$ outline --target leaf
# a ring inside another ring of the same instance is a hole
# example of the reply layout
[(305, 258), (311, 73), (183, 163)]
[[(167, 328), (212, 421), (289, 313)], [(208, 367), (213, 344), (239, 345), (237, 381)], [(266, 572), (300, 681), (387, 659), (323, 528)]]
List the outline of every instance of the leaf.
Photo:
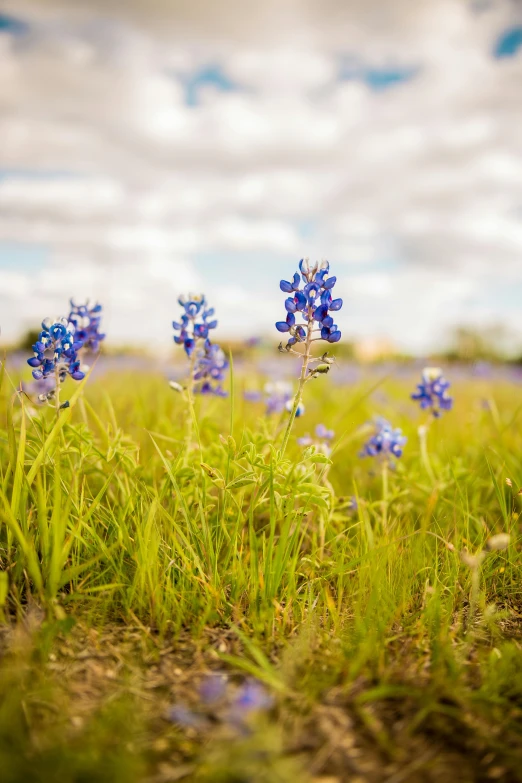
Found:
[(228, 490), (243, 487), (248, 485), (258, 483), (258, 477), (251, 471), (241, 474), (227, 484), (226, 489)]
[(9, 581), (7, 572), (1, 570), (0, 575), (0, 622), (5, 622), (6, 620), (4, 609), (7, 598), (9, 586)]
[(316, 453), (309, 457), (309, 461), (315, 464), (329, 464), (329, 465), (333, 464), (332, 460), (325, 455), (320, 453)]

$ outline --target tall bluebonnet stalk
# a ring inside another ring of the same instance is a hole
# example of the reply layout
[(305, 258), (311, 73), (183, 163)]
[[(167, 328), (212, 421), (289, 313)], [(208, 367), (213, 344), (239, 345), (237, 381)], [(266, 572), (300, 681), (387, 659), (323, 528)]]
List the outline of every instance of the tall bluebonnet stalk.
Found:
[(427, 473), (434, 483), (436, 478), (430, 461), (427, 439), (430, 425), (433, 420), (440, 417), (443, 413), (451, 410), (453, 406), (453, 398), (447, 393), (451, 383), (445, 379), (441, 369), (434, 367), (426, 367), (422, 373), (421, 381), (417, 386), (417, 391), (411, 394), (411, 398), (419, 403), (422, 410), (427, 410), (431, 414), (426, 423), (419, 426), (418, 430), (421, 458)]
[(102, 306), (98, 303), (91, 305), (89, 301), (82, 305), (77, 305), (71, 298), (70, 303), (69, 323), (73, 324), (75, 328), (75, 339), (82, 342), (82, 352), (98, 353), (100, 346), (106, 335), (100, 331), (101, 327), (102, 310)]
[[(301, 405), (304, 387), (307, 381), (329, 371), (332, 360), (325, 351), (321, 357), (314, 357), (312, 353), (312, 344), (318, 340), (331, 344), (338, 342), (341, 337), (341, 333), (334, 321), (334, 314), (342, 308), (343, 302), (340, 298), (334, 299), (331, 293), (336, 283), (336, 276), (329, 276), (329, 261), (310, 263), (308, 259), (302, 259), (299, 263), (299, 271), (294, 274), (292, 281), (281, 280), (280, 285), (281, 290), (291, 295), (285, 300), (286, 319), (276, 323), (277, 331), (289, 335), (285, 347), (281, 342), (279, 351), (298, 355), (302, 361), (298, 386), (290, 412), (290, 418), (282, 441), (281, 454), (285, 453), (293, 423)], [(302, 350), (296, 350), (302, 344)]]
[(449, 396), (447, 391), (451, 384), (444, 377), (441, 369), (432, 367), (426, 367), (422, 373), (421, 381), (417, 386), (417, 390), (410, 396), (413, 400), (418, 401), (422, 410), (429, 410), (434, 418), (439, 418), (443, 412), (451, 410), (453, 405), (453, 398)]
[(387, 530), (388, 509), (389, 501), (388, 475), (389, 467), (395, 464), (394, 460), (402, 456), (404, 446), (407, 441), (400, 428), (393, 428), (389, 421), (382, 417), (376, 417), (374, 421), (374, 429), (372, 434), (364, 445), (360, 457), (370, 457), (376, 460), (381, 465), (382, 489), (382, 499), (381, 504), (383, 530)]
[(204, 295), (189, 294), (188, 296), (180, 296), (178, 302), (182, 309), (180, 320), (172, 323), (175, 334), (174, 343), (182, 345), (189, 360), (189, 368), (186, 386), (171, 382), (171, 387), (178, 391), (185, 391), (188, 405), (186, 443), (188, 451), (192, 439), (194, 412), (194, 397), (195, 393), (227, 396), (222, 386), (229, 364), (223, 351), (219, 345), (210, 341), (210, 333), (217, 327), (218, 322), (214, 317), (214, 310), (208, 306)]
[(34, 354), (27, 362), (33, 368), (32, 375), (41, 388), (38, 398), (41, 402), (54, 402), (57, 413), (61, 407), (67, 407), (68, 403), (60, 404), (60, 394), (61, 386), (68, 376), (77, 381), (83, 380), (88, 368), (80, 362), (86, 352), (97, 352), (105, 335), (100, 332), (102, 306), (98, 304), (90, 307), (88, 303), (84, 305), (77, 305), (71, 300), (71, 308), (69, 317), (47, 318), (41, 323), (42, 329), (36, 342), (32, 347)]
[(53, 319), (47, 318), (41, 323), (42, 328), (35, 343), (32, 347), (34, 356), (28, 359), (28, 363), (32, 370), (33, 377), (37, 382), (47, 380), (54, 379), (54, 387), (45, 395), (48, 401), (54, 400), (57, 415), (60, 409), (60, 391), (61, 385), (69, 376), (76, 381), (82, 380), (85, 374), (81, 368), (78, 353), (84, 344), (75, 338), (75, 326), (64, 317)]

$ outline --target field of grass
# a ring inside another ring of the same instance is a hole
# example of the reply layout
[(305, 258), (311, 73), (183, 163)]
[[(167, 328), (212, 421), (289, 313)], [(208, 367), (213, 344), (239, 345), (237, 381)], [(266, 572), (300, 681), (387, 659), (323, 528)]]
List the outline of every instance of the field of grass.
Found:
[[(233, 373), (227, 399), (197, 398), (189, 443), (185, 403), (160, 375), (134, 371), (104, 374), (66, 387), (71, 406), (59, 412), (37, 406), (16, 390), (19, 378), (7, 360), (0, 371), (0, 773), (1, 783), (214, 781), (218, 783), (471, 781), (522, 780), (522, 543), (518, 489), (522, 483), (521, 386), (507, 380), (462, 378), (452, 385), (455, 408), (429, 427), (426, 456), (421, 454), (417, 429), (427, 419), (409, 398), (416, 379), (374, 372), (351, 384), (336, 379), (336, 369), (306, 385), (306, 414), (297, 420), (284, 455), (279, 451), (287, 414), (265, 417), (263, 404), (244, 401), (242, 390), (263, 384), (255, 367)], [(402, 429), (409, 440), (395, 469), (383, 473), (378, 463), (358, 457), (369, 421), (377, 412)], [(330, 458), (295, 441), (320, 423), (336, 430)], [(492, 536), (510, 534), (508, 548), (496, 550)]]

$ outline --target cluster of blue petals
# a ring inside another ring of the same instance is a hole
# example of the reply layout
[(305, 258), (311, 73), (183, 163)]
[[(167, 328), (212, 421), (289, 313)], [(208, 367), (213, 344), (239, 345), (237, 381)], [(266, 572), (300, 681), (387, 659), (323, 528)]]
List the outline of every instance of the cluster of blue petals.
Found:
[(255, 679), (249, 678), (237, 688), (222, 675), (212, 675), (204, 680), (199, 687), (199, 701), (194, 707), (182, 702), (177, 702), (169, 711), (170, 720), (182, 727), (193, 728), (204, 731), (218, 725), (222, 725), (237, 732), (242, 735), (250, 733), (252, 724), (257, 717), (270, 710), (274, 704), (274, 699), (262, 683)]
[(77, 382), (85, 377), (85, 373), (80, 370), (80, 363), (77, 353), (83, 346), (83, 342), (76, 339), (74, 325), (65, 318), (61, 318), (54, 322), (49, 317), (42, 322), (42, 329), (36, 342), (33, 346), (34, 356), (28, 359), (28, 363), (33, 369), (32, 374), (34, 379), (39, 381), (57, 373), (59, 381), (63, 382), (68, 374)]
[(444, 378), (440, 369), (436, 368), (427, 368), (423, 371), (421, 382), (417, 386), (417, 391), (411, 395), (412, 399), (418, 401), (422, 409), (430, 409), (434, 417), (440, 417), (443, 411), (450, 411), (453, 405), (453, 398), (448, 395), (447, 391), (451, 384)]
[(76, 341), (82, 343), (84, 349), (97, 354), (100, 344), (105, 338), (106, 335), (100, 331), (101, 321), (102, 306), (98, 303), (91, 307), (88, 302), (84, 305), (77, 305), (71, 298), (70, 303), (71, 310), (69, 316), (69, 323), (73, 324), (75, 328), (74, 336)]
[(204, 394), (212, 394), (224, 397), (228, 395), (222, 387), (222, 382), (225, 378), (229, 365), (224, 352), (218, 344), (211, 344), (207, 339), (203, 348), (197, 353), (194, 371), (194, 381), (199, 382), (194, 391)]
[[(283, 333), (289, 333), (289, 339), (287, 345), (291, 346), (306, 339), (307, 330), (313, 322), (317, 322), (317, 330), (320, 334), (320, 339), (332, 343), (338, 342), (342, 335), (331, 314), (342, 309), (343, 302), (341, 298), (333, 299), (331, 292), (336, 283), (336, 276), (329, 276), (329, 262), (325, 261), (312, 264), (306, 259), (302, 259), (299, 263), (299, 272), (295, 273), (291, 282), (283, 280), (279, 284), (282, 291), (291, 295), (285, 300), (285, 306), (287, 313), (286, 320), (275, 323), (277, 330)], [(301, 317), (308, 328), (296, 322), (296, 317)]]
[(189, 294), (188, 297), (180, 296), (178, 302), (183, 309), (180, 321), (172, 324), (175, 332), (174, 341), (177, 345), (182, 345), (188, 357), (193, 357), (193, 370), (194, 392), (204, 394), (213, 394), (219, 396), (228, 396), (221, 385), (229, 366), (229, 362), (220, 346), (212, 343), (209, 336), (211, 331), (217, 327), (218, 322), (214, 317), (214, 309), (208, 307), (205, 296)]
[(207, 307), (205, 296), (189, 294), (189, 297), (179, 296), (178, 302), (183, 309), (180, 321), (173, 321), (172, 325), (175, 332), (180, 332), (174, 336), (174, 342), (184, 346), (187, 356), (191, 356), (199, 339), (207, 340), (211, 330), (216, 328), (218, 324), (217, 320), (213, 319), (214, 314), (214, 310)]
[(398, 458), (402, 456), (403, 448), (407, 441), (400, 428), (393, 428), (389, 421), (382, 417), (377, 417), (374, 422), (375, 426), (375, 431), (369, 439), (364, 445), (360, 455), (362, 457), (371, 457), (388, 460), (392, 457)]

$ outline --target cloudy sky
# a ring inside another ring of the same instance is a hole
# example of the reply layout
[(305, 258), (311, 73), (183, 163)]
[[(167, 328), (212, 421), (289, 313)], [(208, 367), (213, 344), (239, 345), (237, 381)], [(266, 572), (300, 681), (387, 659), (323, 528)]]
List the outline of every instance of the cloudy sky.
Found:
[(299, 257), (329, 258), (339, 279), (337, 291), (346, 300), (340, 322), (346, 337), (388, 335), (402, 347), (421, 352), (441, 344), (454, 324), (504, 324), (522, 341), (522, 3), (505, 0), (266, 0), (262, 3), (239, 0), (134, 0), (46, 1), (9, 0), (0, 4), (0, 325), (5, 340), (49, 314), (62, 313), (70, 296), (99, 298), (107, 309), (106, 327), (113, 341), (147, 341), (167, 347), (178, 294), (188, 290), (205, 291), (217, 310), (223, 334), (240, 337), (269, 332), (284, 310), (278, 279), (292, 275)]

